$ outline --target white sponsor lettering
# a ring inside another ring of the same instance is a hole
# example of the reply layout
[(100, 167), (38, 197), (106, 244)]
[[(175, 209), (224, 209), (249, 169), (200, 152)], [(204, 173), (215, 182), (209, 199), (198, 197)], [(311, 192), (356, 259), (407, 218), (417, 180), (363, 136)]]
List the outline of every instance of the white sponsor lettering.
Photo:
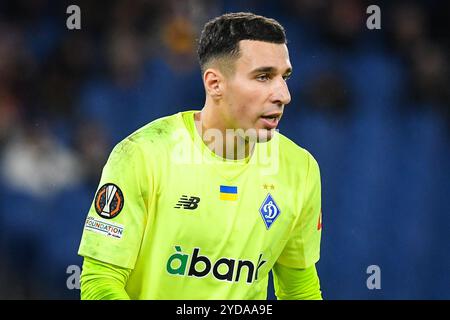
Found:
[(124, 227), (122, 225), (114, 223), (108, 221), (104, 221), (90, 216), (86, 219), (85, 228), (85, 229), (90, 230), (94, 232), (100, 233), (110, 237), (119, 238), (119, 240), (122, 236), (124, 231)]

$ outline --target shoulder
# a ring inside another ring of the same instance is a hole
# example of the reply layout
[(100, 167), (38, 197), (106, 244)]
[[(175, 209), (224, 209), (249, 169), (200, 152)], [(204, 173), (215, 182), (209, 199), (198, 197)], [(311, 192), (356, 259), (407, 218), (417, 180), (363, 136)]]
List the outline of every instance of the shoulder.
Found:
[(321, 175), (318, 162), (310, 152), (283, 135), (280, 134), (280, 156), (281, 162), (280, 166), (282, 169), (282, 175), (288, 181), (294, 184), (300, 184), (302, 189), (315, 190), (319, 187), (320, 188)]
[(159, 118), (149, 123), (137, 130), (131, 134), (121, 142), (127, 142), (127, 141), (141, 145), (151, 144), (155, 145), (159, 143), (166, 143), (168, 138), (169, 140), (175, 131), (181, 128), (182, 123), (180, 114), (179, 113), (164, 117)]
[(180, 129), (180, 118), (179, 113), (165, 117), (159, 118), (145, 125), (137, 130), (115, 145), (110, 157), (115, 158), (119, 157), (123, 160), (131, 157), (135, 158), (138, 153), (145, 158), (150, 154), (158, 154), (165, 147), (171, 145), (171, 141), (173, 138), (175, 132)]
[(280, 133), (278, 133), (280, 144), (281, 158), (290, 165), (294, 165), (299, 167), (304, 168), (308, 171), (313, 167), (318, 167), (318, 163), (314, 156), (306, 149), (300, 146), (296, 143), (284, 135)]

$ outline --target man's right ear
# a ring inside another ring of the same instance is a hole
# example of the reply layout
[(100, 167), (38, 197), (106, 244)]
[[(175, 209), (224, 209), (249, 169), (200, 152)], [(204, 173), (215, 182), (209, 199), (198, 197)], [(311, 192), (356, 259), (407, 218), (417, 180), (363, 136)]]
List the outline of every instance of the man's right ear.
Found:
[(204, 83), (207, 94), (213, 98), (214, 99), (219, 99), (222, 97), (222, 93), (224, 82), (224, 77), (222, 73), (217, 69), (213, 68), (209, 68), (204, 72), (203, 77)]

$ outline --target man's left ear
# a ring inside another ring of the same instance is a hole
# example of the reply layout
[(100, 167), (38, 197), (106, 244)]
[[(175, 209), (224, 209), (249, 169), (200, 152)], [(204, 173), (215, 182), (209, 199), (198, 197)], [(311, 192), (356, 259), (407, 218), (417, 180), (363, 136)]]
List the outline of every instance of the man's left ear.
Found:
[(223, 93), (224, 77), (222, 73), (217, 69), (213, 68), (209, 68), (204, 72), (203, 77), (206, 90), (207, 94), (211, 96), (214, 99), (220, 99)]

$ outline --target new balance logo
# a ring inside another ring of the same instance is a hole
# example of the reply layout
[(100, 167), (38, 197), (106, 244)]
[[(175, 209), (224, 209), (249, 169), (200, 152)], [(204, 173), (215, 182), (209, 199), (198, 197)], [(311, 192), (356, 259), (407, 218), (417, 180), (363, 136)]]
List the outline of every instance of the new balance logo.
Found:
[(201, 198), (193, 196), (189, 197), (185, 195), (182, 195), (182, 196), (174, 208), (179, 209), (182, 207), (183, 207), (183, 209), (193, 210), (197, 208)]

